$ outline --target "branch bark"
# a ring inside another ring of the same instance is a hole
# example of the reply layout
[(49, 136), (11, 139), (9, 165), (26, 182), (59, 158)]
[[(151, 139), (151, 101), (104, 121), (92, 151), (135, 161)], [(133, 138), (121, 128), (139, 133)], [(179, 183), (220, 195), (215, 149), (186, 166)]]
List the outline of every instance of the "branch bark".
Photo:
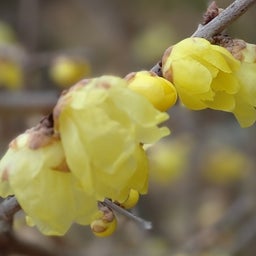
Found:
[(225, 9), (216, 17), (204, 26), (199, 26), (192, 36), (193, 37), (201, 37), (206, 39), (209, 40), (215, 35), (220, 33), (228, 26), (232, 23), (247, 11), (252, 5), (256, 3), (256, 0), (236, 0), (230, 5)]

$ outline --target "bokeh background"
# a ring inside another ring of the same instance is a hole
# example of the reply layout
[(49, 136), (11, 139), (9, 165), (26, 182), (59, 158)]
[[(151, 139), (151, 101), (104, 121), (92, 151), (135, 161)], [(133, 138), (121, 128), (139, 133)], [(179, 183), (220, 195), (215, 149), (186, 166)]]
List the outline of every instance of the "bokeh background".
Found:
[[(149, 195), (142, 197), (134, 213), (153, 222), (153, 230), (146, 231), (128, 219), (118, 215), (119, 224), (116, 233), (107, 239), (95, 238), (88, 227), (74, 225), (65, 237), (44, 237), (35, 229), (27, 227), (22, 213), (17, 214), (14, 225), (15, 231), (21, 240), (32, 242), (46, 249), (50, 253), (45, 255), (112, 255), (134, 256), (138, 255), (161, 256), (167, 255), (184, 256), (190, 255), (207, 256), (256, 255), (256, 197), (255, 126), (245, 129), (240, 128), (233, 116), (227, 113), (207, 110), (195, 112), (189, 111), (178, 104), (170, 110), (170, 119), (167, 124), (172, 132), (170, 138), (162, 141), (148, 151), (151, 163)], [(160, 58), (167, 47), (192, 34), (196, 29), (210, 1), (203, 0), (132, 0), (128, 1), (112, 0), (11, 0), (0, 1), (0, 153), (4, 153), (10, 140), (17, 135), (35, 124), (46, 114), (50, 112), (61, 91), (82, 78), (110, 74), (124, 76), (130, 72), (151, 68)], [(256, 44), (255, 23), (256, 7), (255, 6), (228, 28), (229, 35)], [(217, 0), (218, 5), (224, 8), (233, 1), (227, 0)], [(25, 255), (16, 253), (11, 255)]]

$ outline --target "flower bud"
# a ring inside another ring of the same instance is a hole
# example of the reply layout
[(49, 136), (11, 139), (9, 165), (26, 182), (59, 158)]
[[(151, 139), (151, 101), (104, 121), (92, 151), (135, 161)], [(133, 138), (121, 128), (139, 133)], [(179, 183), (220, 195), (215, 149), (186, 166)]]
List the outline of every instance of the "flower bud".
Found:
[(156, 75), (155, 73), (148, 71), (142, 71), (138, 72), (135, 72), (127, 75), (125, 79), (128, 81), (128, 87), (132, 90), (146, 97), (154, 106), (156, 108), (161, 111), (165, 111), (172, 107), (175, 103), (177, 99), (177, 93), (175, 88), (172, 83), (165, 79)]
[(49, 74), (52, 79), (57, 85), (61, 87), (65, 87), (70, 86), (89, 75), (91, 71), (90, 68), (91, 70), (89, 63), (85, 60), (81, 59), (77, 59), (70, 57), (64, 56), (60, 56), (55, 59), (54, 60), (50, 68)]
[(120, 205), (126, 209), (130, 209), (132, 208), (138, 203), (139, 199), (139, 194), (137, 190), (131, 189), (127, 199), (123, 202)]
[(113, 212), (110, 208), (106, 207), (103, 208), (105, 209), (101, 209), (97, 214), (97, 215), (96, 219), (91, 222), (90, 226), (92, 231), (95, 236), (100, 237), (106, 237), (112, 235), (116, 229), (117, 225), (117, 221), (115, 216)]

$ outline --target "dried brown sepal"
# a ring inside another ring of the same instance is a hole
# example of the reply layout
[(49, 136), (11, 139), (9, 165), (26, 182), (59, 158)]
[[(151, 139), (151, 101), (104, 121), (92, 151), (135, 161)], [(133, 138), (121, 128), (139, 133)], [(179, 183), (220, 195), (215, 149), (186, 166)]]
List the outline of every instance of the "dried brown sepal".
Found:
[(218, 8), (217, 4), (214, 0), (209, 6), (206, 11), (203, 15), (203, 20), (202, 25), (204, 25), (208, 23), (212, 20), (217, 16), (218, 16), (221, 10), (222, 9)]

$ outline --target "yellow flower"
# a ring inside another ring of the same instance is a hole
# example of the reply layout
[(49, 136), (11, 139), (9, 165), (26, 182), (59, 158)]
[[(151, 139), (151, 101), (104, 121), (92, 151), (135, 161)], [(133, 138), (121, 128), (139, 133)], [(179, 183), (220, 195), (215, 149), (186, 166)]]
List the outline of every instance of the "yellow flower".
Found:
[(203, 176), (209, 180), (214, 183), (219, 184), (225, 185), (234, 183), (242, 180), (248, 175), (248, 171), (251, 165), (251, 162), (248, 156), (247, 156), (242, 152), (233, 148), (225, 147), (224, 145), (214, 148), (213, 153), (212, 151), (208, 152), (204, 156), (201, 167), (202, 169)]
[(102, 201), (105, 197), (110, 198), (115, 201), (124, 201), (129, 195), (130, 189), (134, 189), (141, 193), (147, 193), (148, 169), (146, 155), (141, 145), (145, 143), (152, 143), (169, 134), (169, 130), (165, 127), (159, 128), (158, 125), (167, 119), (168, 115), (157, 110), (153, 106), (147, 99), (129, 89), (125, 80), (114, 76), (105, 76), (97, 78), (82, 81), (63, 94), (54, 109), (54, 119), (55, 131), (60, 133), (61, 139), (69, 168), (82, 183), (84, 190), (96, 196), (97, 200)]
[(13, 60), (5, 58), (1, 57), (3, 58), (0, 58), (0, 85), (2, 85), (11, 90), (14, 90), (21, 89), (22, 86), (24, 81), (23, 72), (21, 64), (18, 63), (18, 61)]
[(0, 162), (0, 196), (5, 197), (9, 195), (15, 195), (21, 207), (25, 212), (27, 216), (27, 221), (29, 225), (36, 225), (43, 234), (50, 235), (63, 235), (69, 228), (73, 222), (86, 225), (90, 223), (94, 215), (97, 211), (97, 202), (95, 198), (87, 194), (82, 188), (79, 182), (69, 170), (66, 164), (63, 150), (59, 139), (51, 134), (42, 131), (42, 129), (34, 128), (19, 136), (11, 142), (9, 149)]
[(185, 135), (172, 140), (164, 140), (159, 143), (155, 146), (149, 149), (150, 174), (150, 181), (155, 184), (160, 184), (158, 185), (164, 186), (169, 185), (179, 179), (184, 173), (189, 163), (189, 154), (191, 153), (193, 141), (192, 138), (188, 137)]
[(149, 71), (142, 71), (138, 72), (129, 73), (126, 77), (129, 85), (128, 87), (132, 90), (146, 97), (155, 107), (161, 111), (165, 111), (174, 105), (177, 99), (177, 93), (175, 87), (167, 80), (163, 78), (158, 76), (154, 73)]
[(255, 111), (256, 103), (256, 85), (255, 87), (256, 81), (256, 45), (247, 43), (242, 40), (236, 39), (232, 41), (232, 47), (228, 48), (231, 52), (237, 59), (241, 61), (241, 65), (239, 69), (236, 74), (240, 83), (241, 87), (239, 91), (236, 95), (236, 105), (234, 110), (234, 114), (237, 119), (242, 127), (246, 127), (250, 126), (255, 122), (256, 118), (256, 109)]
[(65, 87), (70, 86), (82, 79), (88, 76), (91, 72), (91, 68), (89, 64), (86, 60), (82, 59), (78, 59), (66, 56), (58, 56), (54, 61), (51, 66), (49, 72), (49, 74), (52, 79), (57, 85), (61, 87)]
[(234, 109), (236, 104), (234, 95), (239, 91), (240, 87), (238, 79), (233, 73), (239, 69), (239, 61), (235, 59), (229, 51), (222, 47), (215, 45), (211, 45), (207, 40), (200, 38), (187, 38), (166, 50), (163, 59), (163, 76), (174, 84), (178, 92), (178, 94), (183, 104), (190, 109), (197, 110), (208, 108), (232, 112)]

